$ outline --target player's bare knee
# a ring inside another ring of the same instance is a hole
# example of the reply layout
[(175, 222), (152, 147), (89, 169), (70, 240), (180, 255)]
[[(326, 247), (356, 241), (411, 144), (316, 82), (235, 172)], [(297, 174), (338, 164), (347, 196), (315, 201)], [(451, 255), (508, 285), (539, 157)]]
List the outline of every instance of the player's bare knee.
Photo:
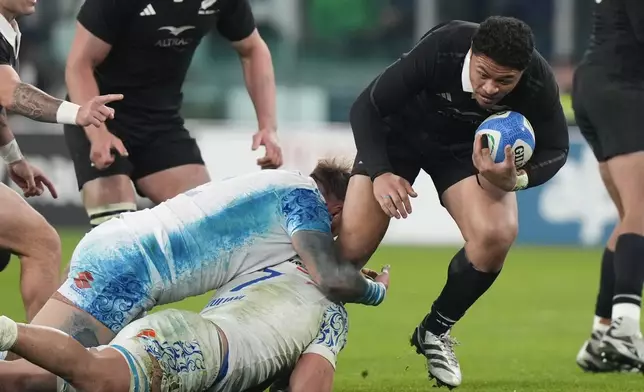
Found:
[(133, 186), (128, 176), (122, 175), (116, 175), (107, 177), (95, 179), (84, 184), (82, 190), (83, 201), (91, 224), (94, 227), (125, 212), (136, 211), (136, 198)]
[(492, 220), (487, 220), (476, 224), (470, 235), (470, 241), (483, 249), (492, 256), (497, 255), (495, 258), (503, 258), (507, 253), (514, 242), (518, 234), (518, 220), (509, 218), (496, 221)]
[(43, 219), (42, 223), (38, 226), (38, 230), (31, 238), (37, 246), (34, 246), (33, 249), (40, 250), (59, 270), (62, 249), (60, 237), (55, 229)]

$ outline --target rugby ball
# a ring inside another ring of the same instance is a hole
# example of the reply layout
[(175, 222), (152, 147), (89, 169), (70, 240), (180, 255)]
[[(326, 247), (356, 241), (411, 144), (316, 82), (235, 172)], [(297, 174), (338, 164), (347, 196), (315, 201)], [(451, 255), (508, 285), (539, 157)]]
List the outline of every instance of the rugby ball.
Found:
[(503, 162), (505, 158), (505, 146), (510, 145), (515, 155), (515, 163), (517, 168), (524, 166), (532, 157), (536, 142), (533, 129), (527, 118), (518, 112), (510, 111), (505, 111), (490, 116), (484, 120), (476, 130), (476, 134), (483, 134), (487, 136), (490, 153), (495, 163)]

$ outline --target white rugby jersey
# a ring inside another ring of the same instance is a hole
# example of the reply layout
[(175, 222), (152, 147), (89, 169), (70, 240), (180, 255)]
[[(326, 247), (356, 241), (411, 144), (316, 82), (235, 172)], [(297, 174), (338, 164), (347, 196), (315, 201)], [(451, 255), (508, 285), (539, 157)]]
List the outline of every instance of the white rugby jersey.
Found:
[(329, 300), (317, 289), (306, 270), (291, 262), (287, 262), (237, 278), (220, 289), (201, 314), (206, 319), (211, 321), (223, 331), (228, 341), (228, 355), (217, 370), (217, 377), (209, 392), (233, 392), (246, 390), (262, 384), (284, 371), (293, 369), (302, 354), (310, 353), (322, 356), (335, 368), (339, 352), (346, 346), (348, 332), (348, 316), (344, 307)]
[(278, 264), (296, 255), (291, 242), (291, 236), (302, 229), (331, 233), (331, 217), (314, 180), (297, 172), (280, 170), (265, 170), (203, 185), (171, 199), (153, 208), (121, 215), (122, 221), (140, 244), (147, 262), (151, 280), (156, 283), (156, 304), (175, 302), (189, 296), (199, 295), (220, 287), (237, 276)]

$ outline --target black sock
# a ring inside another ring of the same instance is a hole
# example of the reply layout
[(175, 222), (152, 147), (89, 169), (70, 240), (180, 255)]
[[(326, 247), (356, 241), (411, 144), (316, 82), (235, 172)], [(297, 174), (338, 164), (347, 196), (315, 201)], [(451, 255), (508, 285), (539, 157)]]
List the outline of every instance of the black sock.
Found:
[(644, 237), (631, 233), (620, 235), (617, 241), (614, 259), (615, 277), (615, 290), (613, 300), (613, 304), (624, 303), (629, 303), (641, 306), (642, 289), (644, 284)]
[(8, 249), (2, 248), (0, 248), (0, 271), (3, 271), (8, 265), (10, 261), (10, 259), (12, 255), (12, 251)]
[(488, 290), (498, 276), (500, 272), (483, 272), (476, 270), (467, 257), (463, 247), (454, 257), (449, 265), (447, 281), (441, 293), (432, 306), (431, 311), (425, 318), (422, 323), (423, 327), (435, 335), (441, 335), (447, 332), (465, 313), (476, 301), (480, 296)]
[(613, 298), (615, 293), (615, 279), (614, 252), (606, 248), (603, 253), (601, 266), (600, 283), (599, 291), (596, 302), (595, 315), (602, 318), (611, 319), (612, 313)]

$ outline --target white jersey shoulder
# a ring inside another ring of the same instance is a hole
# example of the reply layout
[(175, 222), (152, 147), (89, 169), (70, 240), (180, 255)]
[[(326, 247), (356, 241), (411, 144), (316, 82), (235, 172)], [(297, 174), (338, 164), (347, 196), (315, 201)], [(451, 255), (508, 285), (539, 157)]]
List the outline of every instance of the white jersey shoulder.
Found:
[(277, 264), (295, 255), (290, 236), (301, 230), (312, 230), (330, 233), (331, 218), (324, 200), (313, 179), (298, 172), (279, 170), (266, 170), (205, 184), (175, 197), (153, 208), (122, 215), (122, 219), (134, 234), (150, 262), (153, 273), (157, 273), (165, 288), (157, 303), (165, 303), (178, 300), (190, 295), (198, 295), (220, 287), (237, 276)]

